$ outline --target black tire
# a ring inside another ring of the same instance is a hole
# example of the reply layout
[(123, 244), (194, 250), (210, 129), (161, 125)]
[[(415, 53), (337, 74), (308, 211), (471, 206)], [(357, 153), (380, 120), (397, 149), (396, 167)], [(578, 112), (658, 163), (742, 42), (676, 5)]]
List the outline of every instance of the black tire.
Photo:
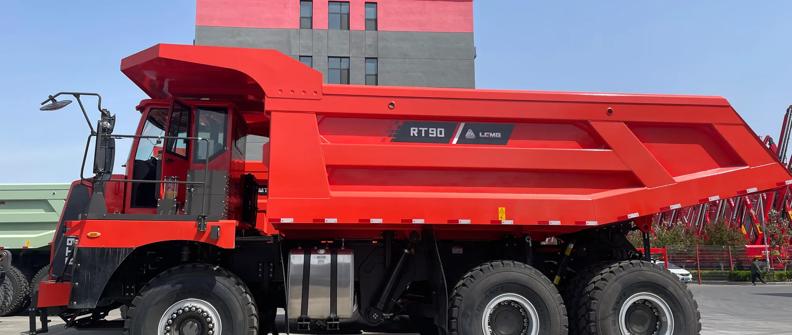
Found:
[[(258, 314), (256, 305), (247, 287), (239, 278), (219, 267), (205, 264), (189, 264), (169, 269), (152, 279), (131, 302), (124, 323), (124, 335), (139, 335), (158, 334), (160, 320), (169, 308), (179, 308), (173, 312), (174, 318), (166, 318), (172, 321), (171, 327), (177, 328), (191, 326), (203, 329), (217, 329), (211, 327), (222, 326), (222, 335), (258, 335)], [(220, 322), (212, 318), (205, 319), (205, 312), (216, 315)], [(207, 304), (202, 306), (196, 304), (195, 300)], [(182, 303), (186, 299), (193, 299), (188, 303)], [(177, 330), (171, 334), (178, 334)]]
[[(655, 324), (668, 324), (652, 317), (651, 313), (664, 315), (662, 304), (651, 302), (649, 298), (626, 304), (631, 297), (647, 296), (664, 303), (673, 321), (674, 326), (672, 334), (677, 335), (699, 334), (701, 329), (700, 316), (698, 306), (691, 293), (673, 274), (646, 261), (631, 260), (618, 262), (602, 269), (590, 280), (579, 298), (579, 302), (573, 319), (580, 334), (597, 335), (621, 334), (619, 316), (624, 305), (627, 312), (625, 318), (634, 328), (629, 332), (636, 335), (644, 333), (650, 334), (655, 333)], [(630, 315), (636, 315), (631, 320)]]
[(586, 335), (584, 327), (580, 327), (580, 323), (575, 321), (582, 317), (579, 313), (580, 299), (585, 295), (585, 291), (590, 280), (598, 274), (601, 270), (609, 265), (608, 263), (599, 263), (590, 265), (577, 272), (573, 278), (569, 278), (567, 282), (563, 283), (562, 296), (567, 309), (567, 313), (569, 320), (569, 335)]
[[(524, 299), (532, 305), (538, 322), (538, 333), (544, 335), (564, 335), (568, 332), (566, 311), (562, 299), (555, 286), (540, 272), (534, 268), (522, 263), (511, 261), (494, 261), (478, 266), (466, 274), (455, 287), (449, 303), (449, 335), (484, 335), (483, 322), (487, 305), (506, 295)], [(514, 323), (516, 319), (526, 320), (527, 310), (513, 300), (498, 304), (487, 313), (496, 318), (490, 323), (497, 327), (501, 327), (502, 333), (508, 334), (512, 333), (519, 334), (525, 329), (515, 329), (523, 325), (518, 321)], [(500, 326), (497, 320), (506, 320)], [(535, 323), (529, 322), (528, 327)]]
[(2, 282), (0, 282), (0, 316), (4, 316), (6, 313), (7, 305), (9, 305), (12, 299), (14, 289), (10, 280), (6, 280), (7, 276), (5, 273), (2, 277)]
[(30, 296), (32, 297), (33, 296), (37, 293), (39, 288), (39, 284), (46, 279), (47, 279), (50, 271), (50, 267), (51, 266), (47, 265), (37, 271), (37, 272), (33, 277), (31, 281), (31, 292)]
[(38, 292), (38, 284), (40, 283), (49, 277), (49, 269), (50, 269), (49, 265), (45, 265), (43, 268), (39, 269), (30, 281), (30, 289), (31, 297), (34, 293)]
[(3, 283), (1, 284), (3, 287), (0, 291), (3, 291), (2, 297), (3, 301), (0, 304), (0, 316), (7, 316), (18, 312), (22, 309), (29, 298), (30, 288), (29, 282), (25, 276), (20, 270), (13, 266), (11, 266), (6, 269), (6, 277)]
[(35, 296), (38, 291), (39, 285), (43, 280), (47, 279), (49, 272), (51, 266), (47, 265), (42, 268), (38, 270), (32, 278), (30, 282), (30, 292), (26, 298), (24, 302), (20, 308), (27, 308), (33, 303), (32, 300)]

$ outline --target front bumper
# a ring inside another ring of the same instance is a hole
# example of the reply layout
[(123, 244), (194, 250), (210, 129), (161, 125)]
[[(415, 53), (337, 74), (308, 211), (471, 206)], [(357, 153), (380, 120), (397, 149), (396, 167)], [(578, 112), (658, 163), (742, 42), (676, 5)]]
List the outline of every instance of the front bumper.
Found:
[(64, 307), (69, 305), (72, 288), (72, 283), (68, 282), (56, 282), (49, 280), (45, 280), (40, 283), (38, 293), (36, 307), (40, 308), (55, 307)]

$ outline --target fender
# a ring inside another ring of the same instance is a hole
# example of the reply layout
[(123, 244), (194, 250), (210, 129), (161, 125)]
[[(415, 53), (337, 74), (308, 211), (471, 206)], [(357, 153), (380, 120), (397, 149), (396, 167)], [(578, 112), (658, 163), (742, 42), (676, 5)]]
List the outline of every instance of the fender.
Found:
[(208, 230), (202, 232), (197, 230), (195, 220), (176, 221), (94, 220), (70, 221), (66, 236), (76, 236), (79, 242), (75, 251), (71, 284), (71, 291), (68, 307), (75, 309), (91, 309), (97, 307), (109, 281), (126, 259), (137, 249), (161, 242), (168, 241), (198, 242), (218, 247), (222, 249), (232, 249), (236, 246), (234, 230), (238, 222), (231, 220), (224, 220), (207, 223)]

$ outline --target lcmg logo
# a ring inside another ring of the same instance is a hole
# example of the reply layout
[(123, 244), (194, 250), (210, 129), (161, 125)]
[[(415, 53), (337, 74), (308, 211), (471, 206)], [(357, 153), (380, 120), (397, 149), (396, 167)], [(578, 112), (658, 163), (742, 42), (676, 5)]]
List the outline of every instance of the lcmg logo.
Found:
[[(502, 138), (502, 133), (498, 132), (488, 132), (484, 131), (486, 132), (479, 132), (478, 134), (478, 138), (495, 138), (499, 139)], [(467, 139), (476, 139), (477, 137), (476, 133), (471, 129), (468, 129), (465, 135), (466, 140)]]

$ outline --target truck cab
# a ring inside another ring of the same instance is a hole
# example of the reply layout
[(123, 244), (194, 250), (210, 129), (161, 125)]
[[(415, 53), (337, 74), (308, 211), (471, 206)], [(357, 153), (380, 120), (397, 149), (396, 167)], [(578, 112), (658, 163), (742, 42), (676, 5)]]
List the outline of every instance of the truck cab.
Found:
[[(112, 178), (109, 182), (118, 183), (116, 194), (107, 198), (108, 212), (129, 215), (153, 215), (160, 220), (166, 217), (195, 219), (199, 214), (211, 219), (240, 219), (244, 214), (239, 211), (250, 211), (256, 208), (241, 209), (240, 203), (251, 200), (242, 198), (249, 195), (239, 191), (245, 187), (244, 183), (256, 183), (251, 174), (246, 178), (245, 164), (247, 129), (246, 124), (231, 103), (210, 101), (144, 100), (137, 108), (142, 114), (133, 143), (126, 165), (125, 179)], [(266, 185), (266, 180), (261, 180), (261, 185)]]

